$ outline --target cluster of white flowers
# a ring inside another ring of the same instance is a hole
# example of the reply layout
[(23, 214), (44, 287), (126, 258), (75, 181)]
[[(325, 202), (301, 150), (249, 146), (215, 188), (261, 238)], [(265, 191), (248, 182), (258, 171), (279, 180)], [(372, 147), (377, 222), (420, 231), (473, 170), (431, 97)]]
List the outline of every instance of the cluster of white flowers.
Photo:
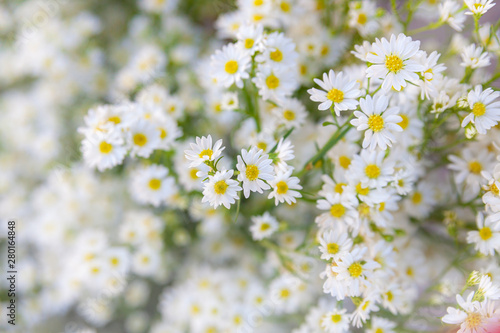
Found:
[[(234, 333), (267, 332), (275, 333), (422, 332), (494, 333), (500, 330), (500, 41), (498, 9), (493, 0), (394, 1), (294, 0), (180, 0), (88, 1), (77, 4), (56, 0), (28, 0), (15, 4), (0, 4), (0, 107), (0, 195), (1, 220), (16, 219), (18, 280), (16, 302), (18, 332)], [(9, 300), (0, 296), (0, 313), (5, 320)], [(0, 231), (0, 247), (4, 246), (5, 228)], [(0, 320), (0, 332), (12, 328)], [(0, 293), (9, 288), (3, 279)], [(444, 36), (423, 33), (439, 31)]]

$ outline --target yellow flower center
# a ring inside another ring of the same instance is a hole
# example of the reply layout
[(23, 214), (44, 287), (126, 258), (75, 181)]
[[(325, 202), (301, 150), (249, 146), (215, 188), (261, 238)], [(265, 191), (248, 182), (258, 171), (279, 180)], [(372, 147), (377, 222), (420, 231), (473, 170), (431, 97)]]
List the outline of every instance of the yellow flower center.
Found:
[(333, 88), (328, 92), (327, 97), (328, 99), (336, 103), (338, 103), (342, 102), (344, 98), (344, 94), (341, 90), (334, 88)]
[(229, 60), (225, 65), (225, 71), (229, 74), (234, 74), (238, 71), (238, 67), (239, 67), (237, 62), (233, 60)]
[(390, 56), (386, 56), (385, 65), (387, 69), (391, 72), (397, 73), (398, 72), (403, 68), (403, 61), (399, 56), (395, 55), (388, 55)]
[(258, 148), (264, 150), (264, 152), (267, 148), (267, 143), (263, 142), (258, 142), (257, 145)]
[(201, 151), (199, 155), (200, 158), (202, 158), (206, 156), (210, 159), (212, 157), (213, 151), (210, 149), (206, 149), (202, 151)]
[(245, 175), (248, 180), (253, 181), (257, 179), (259, 175), (259, 170), (257, 166), (253, 165), (248, 165), (245, 172)]
[(343, 192), (343, 187), (347, 185), (348, 184), (343, 183), (339, 183), (337, 184), (336, 184), (334, 188), (334, 192), (337, 193), (342, 194)]
[(119, 259), (115, 257), (114, 257), (109, 261), (111, 261), (111, 265), (113, 266), (117, 266), (119, 263)]
[(286, 120), (291, 121), (295, 119), (295, 113), (293, 111), (289, 110), (285, 110), (283, 114), (283, 116)]
[(340, 156), (339, 159), (339, 163), (342, 168), (346, 169), (350, 166), (351, 162), (351, 159), (346, 156)]
[(270, 228), (270, 224), (268, 223), (262, 223), (260, 229), (262, 230), (260, 231), (265, 231), (269, 229)]
[(404, 130), (408, 127), (409, 123), (409, 118), (408, 116), (404, 114), (400, 114), (400, 116), (402, 119), (402, 120), (398, 125)]
[(478, 328), (482, 323), (483, 319), (481, 314), (479, 313), (469, 313), (467, 319), (466, 317), (465, 323), (467, 327), (469, 330), (472, 329)]
[(365, 172), (366, 176), (372, 179), (378, 178), (381, 172), (380, 168), (376, 165), (374, 164), (370, 164), (365, 167)]
[(349, 274), (353, 277), (357, 278), (357, 277), (361, 276), (363, 270), (361, 265), (360, 264), (356, 262), (356, 263), (351, 264), (348, 269)]
[(287, 289), (282, 289), (280, 293), (280, 296), (283, 298), (288, 298), (290, 295), (290, 291)]
[(282, 1), (280, 5), (282, 11), (285, 12), (289, 12), (291, 8), (290, 4), (288, 2), (284, 1)]
[(385, 202), (381, 202), (379, 205), (379, 211), (381, 212), (385, 210)]
[(152, 190), (156, 191), (157, 190), (161, 187), (161, 183), (162, 183), (160, 179), (154, 178), (149, 181), (149, 186)]
[(391, 302), (393, 298), (393, 295), (391, 291), (389, 291), (386, 293), (387, 299), (390, 303)]
[(469, 171), (474, 174), (480, 174), (482, 167), (481, 163), (475, 160), (470, 162), (469, 163)]
[(254, 41), (254, 40), (250, 38), (246, 38), (248, 39), (245, 39), (244, 45), (246, 49), (249, 49), (253, 47), (255, 42)]
[(285, 181), (281, 181), (276, 184), (277, 193), (281, 195), (287, 193), (288, 189), (288, 186), (286, 182)]
[(133, 137), (133, 140), (134, 144), (141, 147), (147, 144), (148, 140), (147, 138), (144, 134), (140, 133), (136, 133)]
[(361, 218), (370, 216), (370, 206), (369, 206), (365, 203), (361, 203), (358, 207), (358, 212)]
[(480, 102), (476, 102), (473, 106), (472, 113), (473, 113), (475, 117), (479, 117), (485, 114), (486, 110), (486, 108), (484, 104)]
[(362, 309), (364, 312), (368, 307), (370, 303), (370, 301), (367, 301), (363, 304)]
[(376, 328), (378, 329), (374, 332), (377, 333), (384, 333), (384, 331), (380, 328)]
[(106, 154), (110, 153), (112, 151), (113, 147), (112, 145), (104, 141), (102, 141), (99, 146), (99, 149), (101, 153)]
[(328, 244), (327, 245), (327, 250), (329, 254), (334, 254), (338, 253), (339, 249), (339, 245), (335, 243), (330, 243)]
[(190, 170), (190, 177), (193, 179), (198, 179), (199, 177), (197, 175), (198, 169), (194, 169), (194, 168)]
[(158, 128), (160, 129), (160, 138), (162, 139), (166, 138), (167, 134), (166, 130), (162, 128)]
[(341, 321), (342, 320), (342, 316), (339, 314), (334, 314), (332, 315), (331, 316), (331, 321), (335, 323), (337, 323)]
[(338, 218), (342, 217), (344, 215), (345, 211), (345, 207), (341, 204), (335, 204), (330, 208), (330, 212), (333, 217)]
[(412, 197), (411, 199), (414, 204), (417, 205), (421, 203), (422, 201), (422, 194), (419, 192), (415, 192)]
[(492, 232), (490, 228), (488, 227), (483, 227), (483, 228), (479, 230), (479, 234), (481, 239), (485, 241), (491, 238), (492, 236)]
[(254, 0), (254, 6), (259, 6), (263, 5), (263, 0)]
[(219, 195), (224, 195), (229, 185), (227, 184), (225, 180), (220, 180), (215, 183), (214, 188), (215, 193)]
[(360, 195), (367, 195), (369, 193), (369, 189), (368, 187), (366, 188), (362, 187), (361, 183), (358, 183), (356, 186), (356, 192)]
[(368, 119), (368, 125), (370, 129), (374, 132), (378, 132), (382, 130), (384, 127), (384, 121), (382, 117), (382, 116), (373, 114), (375, 115), (370, 115)]
[(366, 14), (362, 13), (361, 12), (358, 16), (357, 21), (358, 24), (363, 25), (367, 22), (367, 18)]
[(283, 60), (283, 56), (282, 52), (278, 49), (270, 53), (270, 59), (276, 62), (281, 62)]
[(493, 183), (490, 187), (490, 189), (489, 189), (494, 195), (499, 196), (500, 194), (500, 192), (497, 186), (495, 186), (497, 185)]
[(280, 84), (280, 80), (273, 74), (272, 74), (268, 76), (266, 80), (266, 84), (269, 89), (274, 89), (278, 88)]
[(121, 121), (120, 117), (116, 116), (113, 116), (108, 119), (109, 122), (114, 122), (112, 123), (117, 124), (121, 123)]

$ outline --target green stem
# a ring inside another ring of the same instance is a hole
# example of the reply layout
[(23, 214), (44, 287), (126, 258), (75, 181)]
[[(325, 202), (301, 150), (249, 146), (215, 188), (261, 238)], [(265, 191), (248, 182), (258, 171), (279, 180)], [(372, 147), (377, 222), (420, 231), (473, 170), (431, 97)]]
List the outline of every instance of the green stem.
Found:
[(426, 26), (415, 29), (408, 32), (408, 35), (414, 35), (425, 31), (432, 30), (436, 29), (442, 26), (444, 23), (443, 21), (439, 21), (430, 24)]

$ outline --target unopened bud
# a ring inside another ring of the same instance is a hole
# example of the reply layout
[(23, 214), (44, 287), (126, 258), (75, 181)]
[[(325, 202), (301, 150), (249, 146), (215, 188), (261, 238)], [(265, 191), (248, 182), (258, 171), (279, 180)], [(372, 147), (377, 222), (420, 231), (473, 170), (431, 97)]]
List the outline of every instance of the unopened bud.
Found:
[(469, 287), (479, 284), (482, 276), (484, 275), (479, 272), (475, 270), (471, 272), (467, 280), (466, 285)]
[(473, 139), (477, 133), (477, 131), (474, 125), (472, 124), (468, 124), (465, 128), (465, 135), (467, 139)]

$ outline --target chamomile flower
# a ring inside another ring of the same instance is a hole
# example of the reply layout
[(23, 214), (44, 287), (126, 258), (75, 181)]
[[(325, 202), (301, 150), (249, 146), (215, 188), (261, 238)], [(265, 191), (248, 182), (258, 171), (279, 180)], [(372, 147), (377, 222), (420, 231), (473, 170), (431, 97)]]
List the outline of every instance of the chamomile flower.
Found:
[(444, 2), (440, 3), (438, 9), (441, 22), (445, 22), (451, 26), (454, 30), (458, 31), (462, 31), (464, 23), (466, 17), (463, 12), (461, 4), (454, 0), (445, 0)]
[(469, 15), (482, 15), (484, 14), (496, 4), (491, 0), (463, 0), (470, 11), (468, 11), (464, 14)]
[(239, 181), (243, 182), (243, 190), (245, 198), (249, 198), (250, 192), (264, 193), (262, 191), (270, 188), (268, 184), (264, 181), (271, 181), (274, 177), (274, 170), (272, 166), (272, 160), (270, 160), (268, 155), (263, 153), (263, 151), (254, 146), (249, 151), (242, 149), (241, 154), (237, 158), (238, 162), (236, 167), (240, 173), (238, 176)]
[(196, 137), (196, 143), (190, 143), (191, 150), (185, 150), (185, 156), (188, 160), (192, 161), (188, 167), (196, 167), (206, 162), (213, 161), (217, 160), (221, 154), (221, 152), (226, 148), (222, 146), (222, 139), (217, 140), (213, 146), (211, 134), (206, 137)]
[(372, 98), (370, 95), (360, 99), (360, 107), (362, 111), (354, 111), (354, 115), (356, 119), (351, 120), (351, 124), (356, 127), (358, 131), (365, 131), (365, 136), (362, 145), (363, 148), (369, 148), (373, 150), (378, 147), (384, 150), (391, 146), (395, 139), (393, 132), (400, 132), (404, 130), (398, 124), (402, 122), (403, 118), (397, 114), (399, 113), (399, 107), (392, 107), (388, 108), (389, 100), (387, 96), (378, 94)]
[(461, 54), (462, 62), (460, 65), (464, 67), (469, 67), (473, 69), (484, 67), (490, 66), (490, 58), (488, 52), (483, 52), (483, 47), (479, 46), (477, 48), (475, 44), (471, 44), (465, 48)]
[(214, 72), (213, 74), (217, 81), (217, 83), (227, 88), (234, 84), (239, 88), (243, 88), (243, 79), (249, 78), (249, 75), (247, 71), (250, 65), (251, 60), (248, 53), (236, 48), (234, 44), (228, 44), (221, 49), (223, 50), (217, 50), (213, 56), (212, 55), (211, 63)]
[(128, 143), (131, 148), (131, 156), (135, 156), (135, 155), (146, 158), (150, 156), (154, 149), (159, 149), (161, 132), (153, 123), (143, 119), (140, 119), (131, 126), (130, 129), (128, 139)]
[(494, 176), (487, 172), (482, 172), (483, 177), (487, 180), (487, 185), (483, 186), (483, 188), (486, 192), (482, 197), (482, 199), (487, 208), (491, 209), (491, 211), (496, 212), (500, 212), (500, 172), (495, 173), (495, 176)]
[(251, 233), (254, 240), (261, 240), (270, 236), (277, 230), (279, 226), (278, 222), (275, 217), (266, 212), (261, 216), (256, 216), (252, 217), (252, 224), (250, 228)]
[(96, 167), (100, 171), (111, 168), (122, 163), (128, 150), (124, 146), (124, 141), (121, 135), (118, 131), (102, 132), (97, 131), (87, 135), (87, 136), (82, 142), (82, 148), (83, 157), (87, 165), (93, 168)]
[(420, 41), (412, 41), (412, 37), (408, 37), (401, 33), (398, 36), (392, 35), (389, 42), (384, 37), (380, 40), (377, 38), (366, 58), (368, 62), (373, 64), (366, 71), (368, 77), (380, 78), (383, 79), (382, 87), (386, 92), (392, 88), (399, 91), (407, 85), (407, 81), (414, 82), (418, 81), (418, 77), (417, 73), (424, 70), (423, 66), (417, 63), (413, 58), (419, 50)]
[(169, 196), (172, 195), (175, 185), (175, 180), (171, 177), (167, 177), (168, 173), (168, 169), (161, 165), (154, 165), (154, 164), (138, 170), (132, 175), (130, 190), (132, 197), (138, 202), (144, 204), (151, 204), (156, 207), (157, 207), (165, 203)]
[(267, 65), (260, 65), (253, 81), (259, 89), (259, 95), (265, 100), (271, 99), (276, 102), (291, 95), (298, 85), (298, 81), (294, 72), (287, 69), (274, 68)]
[(264, 47), (263, 48), (262, 53), (256, 56), (256, 61), (270, 66), (274, 68), (286, 69), (295, 66), (298, 56), (297, 52), (295, 50), (295, 45), (291, 39), (286, 37), (283, 33), (273, 32), (266, 37), (263, 42)]
[(345, 309), (340, 309), (336, 308), (331, 311), (327, 312), (321, 319), (321, 327), (325, 332), (332, 333), (341, 333), (348, 332), (349, 330), (350, 315), (346, 313), (348, 311)]
[(359, 83), (350, 79), (341, 72), (337, 74), (331, 69), (328, 74), (324, 73), (323, 76), (323, 80), (315, 79), (314, 80), (323, 90), (312, 88), (308, 90), (311, 100), (317, 102), (321, 103), (318, 107), (319, 110), (326, 110), (333, 106), (334, 109), (337, 116), (340, 116), (340, 111), (355, 110), (358, 104), (357, 98), (361, 95), (361, 91), (359, 89)]
[(478, 285), (477, 290), (474, 295), (473, 299), (477, 300), (481, 302), (486, 299), (494, 300), (498, 300), (500, 297), (500, 287), (492, 282), (492, 279), (487, 275), (483, 275), (480, 280)]
[(447, 308), (447, 314), (441, 319), (444, 323), (457, 325), (460, 324), (460, 328), (459, 332), (464, 333), (495, 332), (489, 328), (496, 322), (495, 330), (499, 327), (498, 320), (492, 316), (492, 307), (485, 307), (485, 301), (482, 304), (477, 301), (472, 301), (473, 295), (472, 291), (465, 301), (462, 296), (457, 294), (456, 297), (457, 302), (460, 307), (459, 309), (452, 307)]
[(262, 48), (263, 35), (264, 27), (260, 23), (256, 25), (244, 25), (240, 27), (236, 36), (238, 40), (237, 47), (247, 52), (251, 55)]
[(203, 191), (204, 198), (203, 196), (202, 202), (209, 202), (209, 204), (215, 208), (223, 204), (228, 210), (231, 204), (235, 203), (238, 198), (238, 192), (242, 190), (237, 181), (230, 178), (233, 176), (234, 170), (222, 170), (216, 172), (214, 176), (209, 176), (208, 181), (204, 184)]
[(289, 205), (296, 202), (296, 198), (300, 198), (302, 197), (301, 193), (296, 190), (302, 190), (302, 186), (299, 183), (299, 178), (295, 177), (291, 177), (292, 171), (293, 173), (293, 168), (290, 168), (287, 172), (279, 171), (274, 179), (269, 182), (271, 186), (272, 190), (267, 198), (270, 199), (275, 198), (275, 206), (286, 201)]
[(319, 240), (320, 245), (319, 248), (321, 252), (321, 259), (328, 260), (341, 257), (341, 256), (350, 251), (353, 244), (352, 240), (346, 232), (338, 232), (330, 229), (321, 233)]
[(471, 113), (465, 117), (461, 124), (463, 128), (470, 122), (474, 124), (479, 134), (486, 134), (487, 130), (496, 125), (500, 120), (500, 101), (494, 101), (500, 96), (500, 92), (494, 91), (490, 88), (483, 90), (481, 85), (477, 85), (474, 89), (469, 92), (467, 97), (467, 101), (471, 110)]
[(374, 316), (371, 321), (371, 328), (365, 332), (370, 333), (395, 333), (394, 328), (396, 327), (396, 323), (393, 322), (384, 318)]
[(394, 168), (394, 164), (388, 160), (384, 160), (385, 155), (385, 151), (371, 151), (363, 149), (359, 155), (354, 155), (351, 165), (349, 170), (353, 172), (360, 181), (363, 187), (367, 187), (373, 188), (385, 186), (390, 181)]
[(319, 226), (321, 228), (334, 228), (339, 225), (339, 222), (347, 226), (352, 226), (358, 220), (358, 214), (356, 210), (357, 202), (353, 200), (351, 202), (351, 197), (341, 196), (338, 194), (334, 194), (328, 193), (325, 197), (325, 199), (318, 199), (317, 208), (321, 210), (328, 211), (316, 217), (315, 221)]
[(485, 219), (483, 213), (478, 213), (476, 220), (478, 231), (469, 231), (467, 237), (467, 242), (475, 244), (475, 249), (485, 255), (494, 255), (495, 250), (500, 254), (500, 223), (495, 223), (488, 218)]
[(285, 98), (278, 103), (278, 106), (273, 109), (273, 113), (279, 125), (284, 125), (285, 129), (289, 129), (293, 127), (298, 128), (302, 126), (306, 120), (307, 114), (305, 106), (297, 99), (293, 98)]

